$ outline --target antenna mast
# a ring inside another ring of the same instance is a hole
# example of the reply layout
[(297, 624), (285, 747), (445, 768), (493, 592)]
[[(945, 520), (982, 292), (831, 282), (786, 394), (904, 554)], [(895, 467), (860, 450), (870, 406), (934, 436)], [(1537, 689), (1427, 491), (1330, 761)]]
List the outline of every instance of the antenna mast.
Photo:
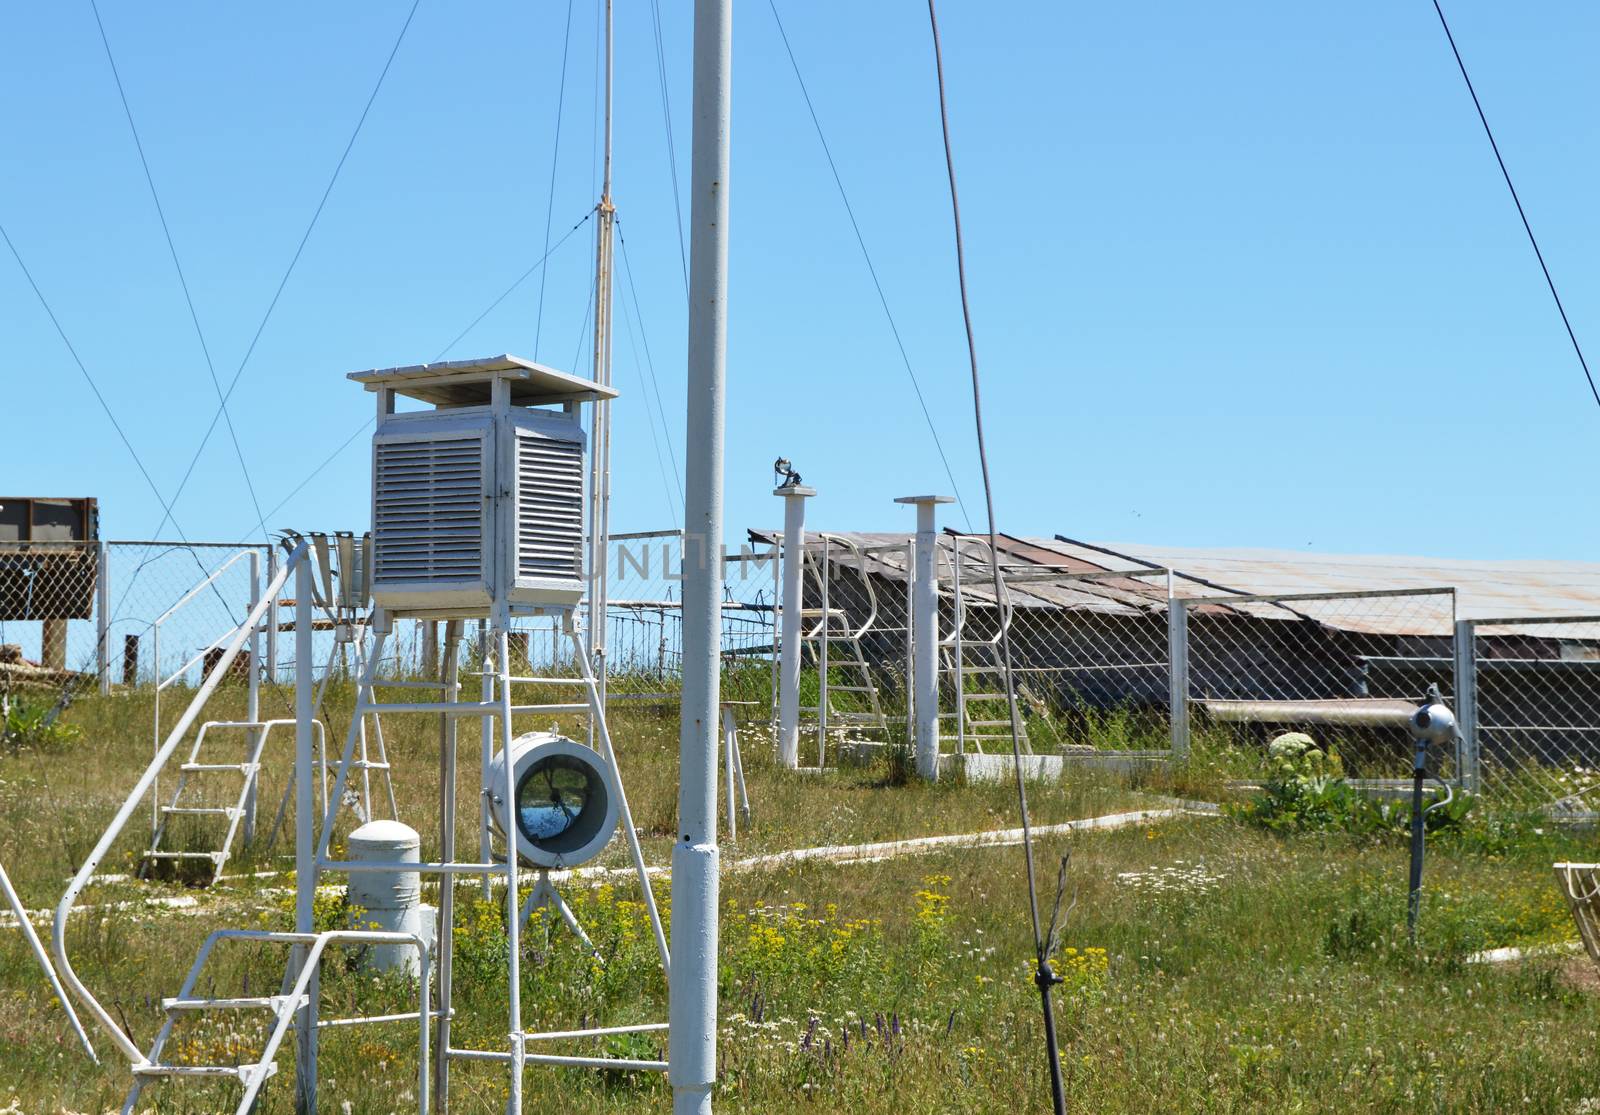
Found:
[[(589, 603), (586, 646), (603, 703), (607, 684), (606, 650), (606, 621), (608, 601), (608, 558), (610, 478), (610, 400), (596, 402), (591, 418), (590, 532), (588, 561)], [(609, 387), (611, 378), (613, 230), (615, 211), (611, 196), (614, 46), (613, 0), (604, 0), (604, 120), (602, 193), (597, 205), (593, 373), (595, 383)]]

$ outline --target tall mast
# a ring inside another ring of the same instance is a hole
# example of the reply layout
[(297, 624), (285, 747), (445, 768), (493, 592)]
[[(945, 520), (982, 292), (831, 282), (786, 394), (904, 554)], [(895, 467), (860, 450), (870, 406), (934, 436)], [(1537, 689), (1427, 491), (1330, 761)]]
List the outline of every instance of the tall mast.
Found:
[(711, 1115), (711, 1091), (716, 1075), (719, 850), (717, 846), (717, 752), (715, 736), (719, 707), (723, 517), (724, 406), (726, 369), (731, 28), (732, 0), (696, 0), (694, 7), (693, 113), (687, 383), (686, 486), (682, 602), (683, 615), (678, 820), (672, 856), (672, 962), (669, 974), (669, 1080), (674, 1090), (674, 1115)]
[[(606, 621), (608, 597), (608, 557), (610, 477), (610, 400), (599, 398), (592, 407), (590, 450), (591, 472), (589, 490), (590, 511), (589, 606), (586, 647), (598, 682), (600, 698), (604, 701), (607, 681), (606, 656)], [(612, 119), (614, 56), (613, 0), (604, 0), (604, 120), (602, 193), (597, 205), (595, 293), (592, 379), (607, 387), (611, 382), (613, 231), (615, 212), (611, 196), (612, 170)]]

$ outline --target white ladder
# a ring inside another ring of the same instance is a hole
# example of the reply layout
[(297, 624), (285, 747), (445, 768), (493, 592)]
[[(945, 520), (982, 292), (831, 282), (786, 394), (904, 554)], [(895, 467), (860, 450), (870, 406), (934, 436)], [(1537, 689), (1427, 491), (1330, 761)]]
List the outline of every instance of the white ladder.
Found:
[[(819, 704), (800, 707), (799, 712), (815, 716), (819, 753), (818, 767), (825, 766), (826, 740), (830, 728), (862, 727), (878, 733), (881, 739), (888, 739), (888, 721), (882, 706), (881, 694), (860, 640), (877, 619), (877, 598), (865, 566), (865, 557), (853, 540), (820, 533), (821, 548), (806, 548), (802, 558), (802, 570), (812, 586), (812, 597), (821, 604), (817, 607), (801, 607), (801, 649), (817, 666), (819, 677)], [(867, 614), (858, 623), (848, 610), (834, 605), (830, 599), (835, 546), (846, 552), (837, 562), (842, 566), (853, 556), (867, 604)], [(834, 693), (853, 693), (865, 698), (867, 711), (842, 711), (834, 708)], [(833, 668), (847, 671), (847, 684), (834, 684), (830, 678)], [(836, 644), (847, 652), (844, 657), (835, 657), (832, 652)]]
[[(1010, 627), (1012, 613), (1007, 582), (1002, 569), (1002, 596), (995, 606), (1000, 619), (992, 633), (976, 640), (968, 629), (968, 602), (963, 590), (963, 545), (973, 545), (983, 556), (976, 559), (979, 563), (995, 561), (986, 541), (958, 537), (952, 540), (951, 553), (940, 558), (948, 563), (948, 577), (940, 579), (950, 585), (953, 598), (953, 620), (951, 634), (939, 642), (940, 663), (955, 697), (956, 710), (939, 714), (942, 719), (954, 719), (958, 725), (957, 748), (958, 754), (969, 744), (982, 755), (985, 742), (992, 742), (1009, 752), (1011, 743), (1010, 699), (1000, 642), (1004, 630)], [(1023, 754), (1033, 754), (1024, 719), (1018, 715), (1018, 747)], [(993, 583), (985, 577), (977, 583), (988, 588)], [(1022, 687), (1017, 683), (1016, 700), (1022, 700)], [(976, 686), (976, 691), (969, 684), (970, 678)]]
[[(199, 727), (187, 759), (180, 766), (180, 775), (169, 803), (158, 807), (159, 818), (149, 846), (141, 857), (140, 876), (145, 877), (155, 862), (208, 860), (212, 871), (207, 885), (215, 883), (220, 877), (242, 823), (247, 844), (253, 837), (255, 798), (262, 757), (272, 728), (296, 724), (292, 718), (260, 721), (206, 721)], [(219, 847), (209, 851), (171, 850), (161, 847), (174, 817), (216, 817), (226, 820), (225, 833)], [(207, 762), (202, 755), (208, 733), (213, 730), (244, 730), (250, 733), (243, 762)], [(198, 803), (186, 803), (184, 796), (192, 781), (207, 782), (210, 775), (237, 775), (240, 779), (239, 790), (231, 805), (211, 805), (203, 795)]]
[[(322, 955), (330, 943), (408, 945), (416, 948), (419, 958), (419, 1003), (416, 1015), (419, 1035), (418, 1104), (421, 1115), (428, 1111), (430, 991), (428, 948), (420, 937), (402, 933), (355, 930), (302, 933), (219, 929), (206, 939), (177, 996), (162, 1000), (165, 1019), (144, 1061), (132, 1066), (134, 1081), (122, 1107), (122, 1115), (132, 1115), (146, 1086), (155, 1081), (185, 1079), (230, 1080), (244, 1086), (234, 1113), (245, 1115), (254, 1107), (264, 1083), (277, 1073), (276, 1056), (298, 1013), (308, 1006), (315, 989)], [(162, 1059), (179, 1019), (205, 1012), (266, 1010), (274, 1020), (266, 1041), (254, 1060), (235, 1064), (202, 1064)], [(196, 997), (195, 987), (214, 948), (222, 941), (251, 941), (296, 946), (285, 980), (287, 993), (268, 996)], [(321, 1020), (318, 1026), (390, 1022), (410, 1015)]]

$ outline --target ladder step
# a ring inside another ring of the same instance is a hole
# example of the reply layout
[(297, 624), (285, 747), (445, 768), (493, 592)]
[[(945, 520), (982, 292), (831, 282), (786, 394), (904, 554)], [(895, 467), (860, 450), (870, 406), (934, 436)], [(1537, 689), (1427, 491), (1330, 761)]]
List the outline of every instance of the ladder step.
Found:
[(391, 764), (385, 761), (361, 759), (352, 759), (348, 765), (352, 769), (375, 770), (387, 770), (391, 769)]
[[(169, 1012), (181, 1012), (215, 1010), (265, 1009), (278, 1013), (296, 997), (280, 996), (222, 998), (163, 998), (162, 1008)], [(294, 1009), (298, 1010), (309, 1002), (309, 995), (301, 995), (294, 1003)]]
[(147, 851), (142, 854), (147, 859), (203, 859), (215, 862), (219, 853), (204, 852), (152, 851)]
[(259, 764), (243, 763), (238, 764), (210, 763), (182, 763), (179, 770), (186, 773), (215, 772), (251, 773), (259, 768)]
[(206, 815), (232, 817), (240, 813), (239, 809), (235, 807), (213, 807), (164, 805), (160, 807), (163, 814), (190, 815)]
[(138, 1077), (185, 1077), (232, 1078), (244, 1081), (252, 1079), (258, 1074), (270, 1076), (276, 1073), (277, 1067), (274, 1062), (265, 1065), (249, 1064), (228, 1066), (210, 1065), (185, 1065), (158, 1063), (133, 1066), (132, 1071)]
[(969, 722), (969, 726), (978, 728), (995, 727), (1010, 728), (1010, 719), (1004, 720), (977, 720)]
[(968, 703), (975, 701), (1007, 701), (1008, 695), (1004, 693), (976, 693), (966, 695), (965, 699)]
[(829, 685), (829, 692), (875, 693), (876, 689), (872, 687), (861, 686)]

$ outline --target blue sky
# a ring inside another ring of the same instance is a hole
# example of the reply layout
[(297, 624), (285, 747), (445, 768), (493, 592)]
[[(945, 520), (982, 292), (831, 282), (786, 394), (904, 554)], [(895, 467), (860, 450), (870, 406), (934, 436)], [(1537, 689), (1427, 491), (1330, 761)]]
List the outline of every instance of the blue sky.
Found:
[[(1208, 5), (945, 4), (942, 18), (1000, 525), (1014, 532), (1155, 542), (1511, 558), (1591, 558), (1600, 539), (1589, 477), (1600, 421), (1428, 2), (1309, 6), (1251, 1)], [(431, 359), (544, 251), (595, 201), (596, 0), (574, 0), (558, 162), (551, 164), (567, 4), (423, 3), (229, 407), (265, 511), (371, 416), (369, 397), (342, 379), (345, 371)], [(778, 521), (768, 467), (783, 453), (820, 489), (811, 522), (836, 529), (898, 529), (912, 521), (893, 496), (949, 489), (764, 0), (736, 7), (728, 491), (729, 533)], [(402, 24), (410, 3), (155, 6), (103, 0), (101, 11), (221, 380), (235, 373)], [(0, 74), (0, 219), (162, 491), (171, 496), (215, 409), (215, 398), (87, 1), (8, 7), (0, 21), (9, 61)], [(974, 524), (982, 513), (925, 12), (915, 0), (868, 5), (786, 0), (784, 20)], [(1581, 339), (1600, 357), (1600, 215), (1594, 210), (1600, 11), (1586, 4), (1455, 1), (1445, 7)], [(618, 297), (615, 529), (671, 526), (681, 515), (660, 424), (683, 453), (683, 278), (649, 3), (619, 2), (616, 195), (643, 327)], [(109, 537), (148, 537), (162, 513), (8, 253), (0, 253), (0, 327), (5, 363), (0, 435), (11, 494), (96, 494)], [(537, 274), (448, 352), (453, 357), (508, 351), (582, 369), (593, 235), (586, 225), (551, 258), (541, 316)], [(234, 539), (259, 531), (230, 441), (218, 430), (175, 510), (190, 538)], [(362, 528), (367, 520), (364, 436), (267, 522), (269, 527)], [(688, 3), (660, 5), (681, 192), (688, 175)], [(642, 354), (646, 339), (665, 409), (657, 416)]]

